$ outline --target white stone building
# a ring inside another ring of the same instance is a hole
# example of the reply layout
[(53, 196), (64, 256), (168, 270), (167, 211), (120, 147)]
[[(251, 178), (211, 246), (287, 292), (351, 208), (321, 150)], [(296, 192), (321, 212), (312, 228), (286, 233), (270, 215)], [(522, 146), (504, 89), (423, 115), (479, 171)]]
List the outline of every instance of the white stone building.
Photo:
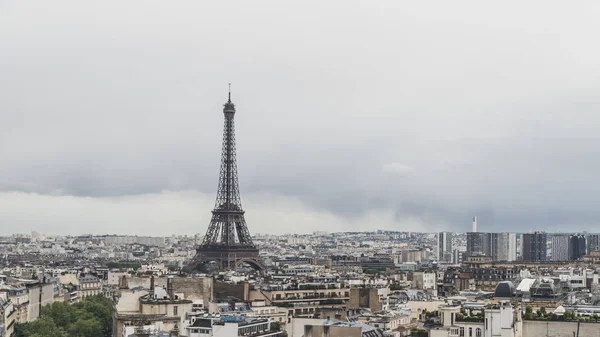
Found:
[(467, 322), (460, 319), (458, 314), (461, 313), (461, 305), (452, 303), (442, 305), (438, 308), (440, 315), (440, 325), (430, 328), (430, 337), (490, 337), (494, 336), (505, 337), (523, 337), (523, 326), (521, 316), (519, 310), (515, 309), (508, 301), (503, 301), (498, 304), (486, 306), (484, 316), (481, 321), (473, 321)]

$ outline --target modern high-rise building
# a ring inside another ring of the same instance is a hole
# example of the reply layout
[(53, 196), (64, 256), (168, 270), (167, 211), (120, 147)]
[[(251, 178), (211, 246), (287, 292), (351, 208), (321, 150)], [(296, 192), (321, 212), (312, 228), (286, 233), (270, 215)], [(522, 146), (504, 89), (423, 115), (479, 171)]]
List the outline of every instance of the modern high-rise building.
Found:
[(587, 252), (588, 254), (593, 251), (600, 251), (600, 234), (589, 234), (586, 241), (587, 245)]
[(440, 232), (438, 234), (437, 257), (439, 262), (445, 262), (449, 263), (452, 262), (452, 236), (453, 236), (451, 232)]
[(551, 260), (556, 261), (565, 261), (569, 260), (569, 252), (570, 234), (553, 234), (551, 238)]
[(523, 261), (547, 261), (547, 234), (544, 232), (535, 232), (533, 233), (527, 233), (523, 234), (521, 240), (522, 252), (521, 256), (522, 256)]
[(491, 245), (492, 257), (494, 261), (516, 261), (517, 246), (516, 235), (517, 234), (513, 233), (503, 232), (505, 233), (491, 233)]
[(455, 264), (459, 264), (466, 260), (465, 259), (466, 251), (464, 251), (464, 246), (463, 249), (455, 249), (453, 250), (452, 259), (452, 263)]
[(517, 244), (516, 233), (510, 233), (506, 232), (500, 233), (470, 232), (467, 235), (467, 256), (489, 256), (495, 261), (516, 261), (517, 255)]
[(581, 235), (572, 235), (569, 239), (569, 246), (568, 248), (569, 260), (577, 260), (583, 257), (586, 253), (586, 241), (585, 236)]
[(467, 256), (492, 256), (491, 237), (491, 233), (475, 232), (467, 232)]

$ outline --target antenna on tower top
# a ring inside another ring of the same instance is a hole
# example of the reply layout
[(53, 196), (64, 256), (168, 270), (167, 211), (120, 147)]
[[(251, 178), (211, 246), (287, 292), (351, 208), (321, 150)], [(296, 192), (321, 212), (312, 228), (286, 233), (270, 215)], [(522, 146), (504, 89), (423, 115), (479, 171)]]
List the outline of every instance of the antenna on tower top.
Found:
[(231, 102), (231, 83), (229, 83), (229, 91), (228, 102)]

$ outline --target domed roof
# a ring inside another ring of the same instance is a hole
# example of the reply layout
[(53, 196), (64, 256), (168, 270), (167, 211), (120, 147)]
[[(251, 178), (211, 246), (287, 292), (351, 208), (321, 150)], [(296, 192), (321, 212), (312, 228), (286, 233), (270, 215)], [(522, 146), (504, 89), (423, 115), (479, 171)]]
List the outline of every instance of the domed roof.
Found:
[(514, 285), (511, 281), (503, 281), (498, 283), (495, 289), (494, 296), (494, 297), (499, 298), (511, 298), (515, 296), (516, 290), (515, 286)]

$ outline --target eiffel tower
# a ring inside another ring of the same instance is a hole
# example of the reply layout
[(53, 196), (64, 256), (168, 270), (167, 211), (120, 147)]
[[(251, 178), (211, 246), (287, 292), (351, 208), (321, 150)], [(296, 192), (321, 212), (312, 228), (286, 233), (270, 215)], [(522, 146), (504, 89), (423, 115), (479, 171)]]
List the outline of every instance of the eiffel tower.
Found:
[(215, 206), (212, 212), (212, 218), (202, 244), (198, 246), (196, 255), (184, 270), (191, 271), (196, 270), (209, 262), (216, 262), (219, 269), (234, 269), (246, 263), (261, 272), (266, 269), (259, 257), (259, 249), (254, 245), (244, 217), (239, 190), (236, 155), (234, 119), (236, 111), (235, 106), (231, 99), (231, 91), (229, 91), (229, 99), (224, 105), (223, 111), (224, 115), (224, 129), (220, 172), (218, 189)]

